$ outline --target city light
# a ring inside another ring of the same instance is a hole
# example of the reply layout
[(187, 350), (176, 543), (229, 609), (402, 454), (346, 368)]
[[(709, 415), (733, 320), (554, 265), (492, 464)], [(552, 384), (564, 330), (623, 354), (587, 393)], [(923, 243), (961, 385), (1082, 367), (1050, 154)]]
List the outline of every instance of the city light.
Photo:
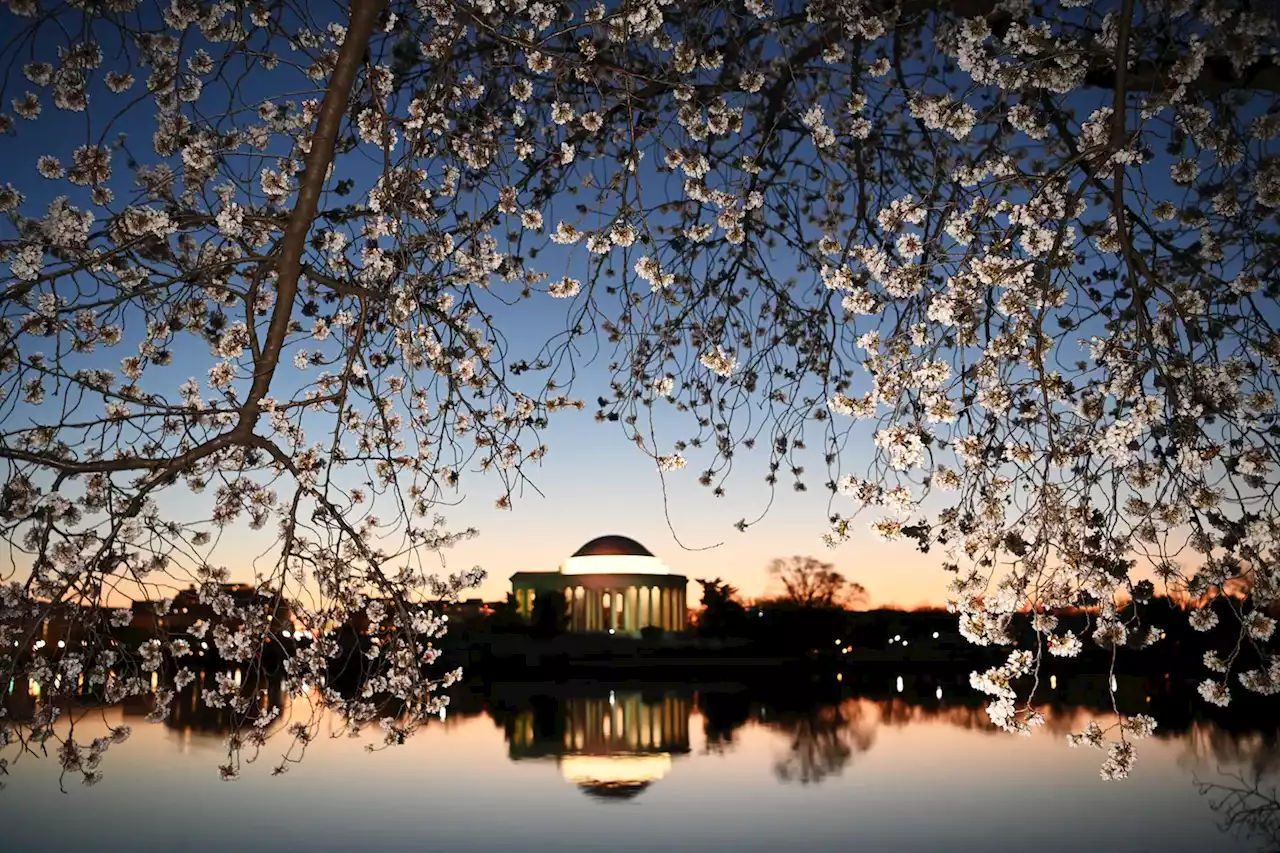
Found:
[(902, 693), (904, 689), (904, 682), (902, 677), (898, 676), (896, 680), (896, 686), (897, 692)]
[(932, 635), (934, 639), (938, 639), (940, 635), (939, 632), (935, 631)]

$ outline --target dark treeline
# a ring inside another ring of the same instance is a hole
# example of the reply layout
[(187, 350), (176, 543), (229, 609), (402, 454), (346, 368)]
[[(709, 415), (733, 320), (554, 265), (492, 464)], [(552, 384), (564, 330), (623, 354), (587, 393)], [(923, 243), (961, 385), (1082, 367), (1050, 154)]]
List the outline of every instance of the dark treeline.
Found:
[[(967, 673), (1003, 662), (1011, 648), (974, 645), (960, 635), (956, 616), (940, 608), (907, 611), (894, 609), (854, 610), (863, 591), (816, 563), (807, 578), (791, 578), (782, 596), (750, 603), (741, 602), (736, 589), (719, 579), (701, 580), (702, 597), (686, 631), (672, 633), (646, 627), (637, 637), (568, 631), (561, 597), (540, 596), (531, 621), (521, 620), (511, 601), (492, 606), (461, 606), (451, 617), (449, 634), (435, 642), (443, 654), (442, 665), (463, 667), (476, 677), (538, 680), (593, 676), (602, 678), (628, 666), (644, 667), (645, 677), (702, 678), (701, 671), (734, 667), (735, 679), (744, 669), (790, 663), (815, 671), (892, 668), (904, 672)], [(1219, 615), (1218, 625), (1206, 633), (1192, 629), (1183, 603), (1157, 595), (1139, 606), (1122, 608), (1121, 616), (1129, 627), (1127, 644), (1116, 651), (1115, 672), (1197, 681), (1207, 676), (1203, 654), (1227, 641), (1238, 627), (1228, 602), (1220, 599), (1204, 604)], [(329, 633), (339, 651), (329, 661), (329, 677), (335, 683), (356, 684), (369, 672), (369, 652), (381, 639), (378, 626), (347, 624)], [(1104, 672), (1112, 669), (1112, 652), (1090, 641), (1097, 615), (1086, 611), (1060, 613), (1058, 631), (1071, 630), (1085, 641), (1081, 656), (1071, 661), (1045, 658), (1066, 670)], [(267, 677), (279, 669), (285, 657), (309, 642), (280, 629), (254, 664)], [(192, 638), (192, 653), (182, 664), (196, 671), (234, 668), (235, 663), (222, 660), (214, 643)], [(144, 621), (115, 629), (115, 642), (132, 649), (155, 634)], [(1032, 649), (1040, 640), (1024, 616), (1014, 620), (1015, 648)], [(45, 649), (35, 653), (46, 654), (57, 644), (52, 633)], [(1152, 646), (1140, 647), (1146, 636), (1160, 637)], [(76, 636), (59, 634), (72, 646)]]
[[(702, 582), (701, 607), (693, 614), (690, 630), (676, 634), (647, 628), (639, 638), (567, 632), (561, 602), (551, 595), (534, 611), (532, 623), (525, 623), (508, 607), (499, 606), (489, 619), (456, 625), (444, 642), (451, 660), (489, 674), (505, 674), (531, 665), (545, 669), (595, 664), (602, 668), (644, 660), (656, 665), (663, 661), (790, 661), (830, 667), (891, 665), (899, 669), (969, 670), (1002, 662), (1012, 648), (973, 645), (958, 632), (957, 616), (941, 608), (912, 610), (887, 609), (852, 610), (837, 600), (808, 605), (786, 596), (748, 604), (740, 601), (734, 588), (717, 579)], [(1115, 654), (1116, 673), (1171, 675), (1176, 678), (1198, 680), (1205, 677), (1204, 652), (1220, 646), (1238, 626), (1226, 600), (1205, 603), (1219, 615), (1218, 626), (1205, 633), (1191, 628), (1183, 603), (1158, 595), (1136, 607), (1131, 603), (1120, 610), (1128, 629), (1128, 640)], [(1113, 653), (1090, 639), (1097, 625), (1095, 612), (1081, 610), (1058, 613), (1058, 632), (1071, 630), (1085, 642), (1082, 653), (1062, 668), (1074, 665), (1085, 671), (1111, 671)], [(1023, 615), (1013, 621), (1014, 648), (1030, 649), (1041, 641)], [(1143, 643), (1148, 637), (1158, 638), (1150, 646)]]

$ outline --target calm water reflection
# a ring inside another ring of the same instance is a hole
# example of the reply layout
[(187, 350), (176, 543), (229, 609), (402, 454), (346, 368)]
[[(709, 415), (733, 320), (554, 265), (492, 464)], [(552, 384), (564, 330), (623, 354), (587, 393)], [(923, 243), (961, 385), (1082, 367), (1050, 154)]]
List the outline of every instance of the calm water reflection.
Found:
[[(493, 684), (457, 690), (446, 720), (431, 725), (403, 747), (368, 755), (364, 740), (319, 739), (303, 764), (281, 778), (268, 778), (270, 756), (228, 785), (215, 778), (227, 720), (195, 707), (187, 693), (166, 725), (147, 725), (142, 707), (119, 707), (98, 715), (96, 726), (132, 724), (134, 739), (108, 756), (105, 781), (59, 794), (53, 761), (20, 760), (0, 801), (2, 850), (318, 851), (323, 850), (561, 851), (772, 850), (794, 845), (806, 850), (1230, 851), (1280, 848), (1280, 803), (1253, 794), (1252, 782), (1280, 779), (1280, 750), (1274, 717), (1240, 711), (1210, 719), (1197, 718), (1191, 696), (1160, 680), (1121, 679), (1122, 703), (1148, 705), (1161, 721), (1160, 737), (1144, 743), (1133, 779), (1103, 784), (1096, 775), (1102, 754), (1067, 749), (1064, 735), (1101, 716), (1107, 704), (1101, 678), (1063, 679), (1043, 732), (1024, 740), (995, 731), (968, 686), (929, 679), (878, 677), (841, 683), (672, 685), (635, 683)], [(285, 700), (268, 684), (267, 702)]]

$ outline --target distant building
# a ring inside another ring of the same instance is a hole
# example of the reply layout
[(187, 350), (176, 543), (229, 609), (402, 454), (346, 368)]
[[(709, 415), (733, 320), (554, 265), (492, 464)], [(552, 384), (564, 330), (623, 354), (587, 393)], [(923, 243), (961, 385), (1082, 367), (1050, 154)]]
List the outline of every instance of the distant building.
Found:
[[(193, 586), (178, 592), (166, 607), (151, 601), (134, 601), (132, 605), (133, 616), (130, 626), (153, 633), (163, 631), (173, 634), (187, 633), (199, 622), (215, 624), (224, 623), (234, 628), (241, 624), (241, 620), (223, 620), (217, 614), (212, 604), (201, 603), (199, 591)], [(273, 632), (281, 633), (293, 627), (291, 605), (270, 590), (241, 583), (219, 584), (219, 592), (228, 595), (236, 607), (245, 610), (261, 609)]]
[(483, 630), (487, 625), (494, 612), (494, 606), (480, 598), (472, 598), (450, 604), (444, 610), (449, 619), (449, 631)]
[(564, 598), (568, 630), (575, 632), (611, 632), (621, 634), (638, 634), (641, 629), (652, 626), (669, 631), (680, 631), (687, 627), (686, 577), (670, 573), (670, 569), (641, 544), (625, 536), (609, 535), (590, 540), (561, 565), (558, 571), (516, 573), (510, 578), (518, 612), (526, 621), (532, 619), (538, 596), (556, 595)]

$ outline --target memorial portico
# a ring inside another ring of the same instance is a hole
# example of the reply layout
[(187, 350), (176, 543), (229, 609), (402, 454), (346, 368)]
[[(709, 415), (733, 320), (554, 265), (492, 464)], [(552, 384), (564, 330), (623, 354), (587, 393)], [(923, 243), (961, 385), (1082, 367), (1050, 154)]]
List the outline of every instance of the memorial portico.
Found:
[(619, 634), (637, 634), (645, 627), (655, 627), (668, 631), (680, 631), (687, 628), (686, 577), (674, 574), (640, 543), (623, 536), (603, 536), (586, 543), (555, 572), (517, 572), (511, 579), (519, 613), (526, 620), (531, 620), (539, 595), (563, 595), (569, 632), (611, 632)]

